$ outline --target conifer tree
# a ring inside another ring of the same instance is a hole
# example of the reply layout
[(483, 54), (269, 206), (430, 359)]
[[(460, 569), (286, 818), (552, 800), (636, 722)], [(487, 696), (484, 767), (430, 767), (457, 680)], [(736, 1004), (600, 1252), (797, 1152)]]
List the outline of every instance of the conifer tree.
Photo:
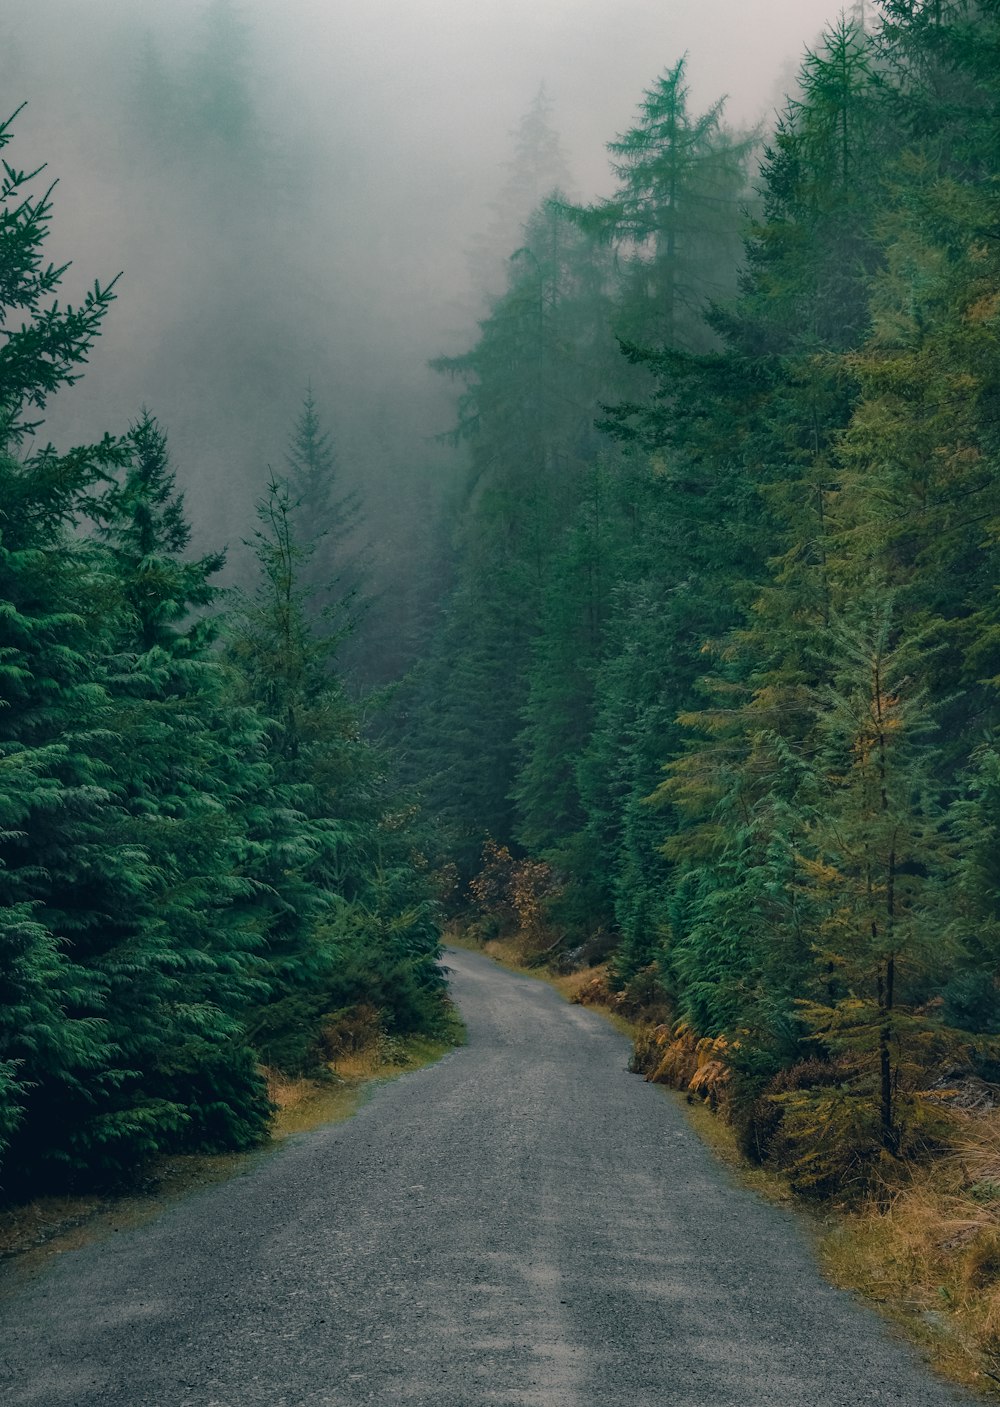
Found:
[(301, 541), (309, 546), (309, 555), (300, 572), (302, 584), (308, 595), (306, 610), (315, 628), (323, 635), (351, 632), (365, 608), (363, 547), (358, 541), (364, 525), (360, 496), (355, 490), (341, 491), (339, 461), (331, 433), (324, 429), (311, 387), (307, 392), (287, 455), (288, 480)]
[(336, 641), (317, 637), (307, 623), (301, 573), (311, 554), (296, 538), (294, 506), (286, 483), (272, 478), (257, 510), (259, 526), (251, 545), (260, 571), (256, 591), (244, 601), (231, 626), (231, 656), (243, 680), (244, 698), (263, 715), (270, 780), (265, 790), (246, 799), (248, 842), (242, 873), (258, 887), (264, 975), (268, 992), (251, 1022), (251, 1036), (268, 1058), (289, 1067), (308, 1065), (325, 1017), (355, 1000), (373, 1002), (399, 1030), (420, 1028), (440, 1017), (442, 984), (436, 965), (438, 930), (433, 905), (413, 858), (408, 824), (389, 822), (384, 767), (374, 749), (362, 738), (358, 718), (328, 660)]
[(269, 1111), (244, 1024), (251, 999), (259, 993), (257, 935), (245, 912), (245, 886), (235, 873), (242, 840), (237, 799), (254, 774), (257, 759), (240, 736), (227, 678), (214, 649), (217, 626), (204, 611), (218, 599), (213, 580), (225, 561), (221, 553), (189, 559), (190, 530), (169, 462), (165, 434), (147, 411), (126, 438), (131, 460), (122, 478), (104, 493), (93, 510), (110, 558), (110, 583), (122, 603), (103, 670), (114, 705), (115, 731), (124, 751), (115, 769), (124, 833), (149, 861), (154, 881), (132, 915), (147, 942), (157, 945), (156, 961), (145, 983), (132, 974), (121, 991), (111, 982), (107, 1012), (136, 1072), (133, 1083), (143, 1099), (158, 1093), (183, 1115), (179, 1141), (191, 1147), (246, 1146), (264, 1135)]
[(78, 309), (55, 303), (61, 273), (42, 261), (50, 198), (31, 194), (36, 176), (6, 167), (0, 207), (0, 875), (0, 1146), (4, 1194), (120, 1181), (155, 1153), (182, 1148), (244, 1147), (266, 1135), (270, 1111), (258, 1062), (263, 1054), (307, 1065), (325, 1020), (351, 1002), (371, 1001), (395, 1030), (429, 1029), (443, 1014), (437, 917), (408, 808), (391, 808), (384, 760), (361, 739), (358, 721), (305, 622), (288, 495), (275, 489), (263, 508), (258, 551), (263, 586), (236, 626), (235, 662), (218, 651), (212, 611), (222, 555), (189, 556), (191, 535), (159, 425), (146, 412), (124, 437), (61, 453), (30, 438), (53, 393), (77, 379), (114, 294), (99, 285)]
[(262, 135), (258, 126), (251, 85), (249, 29), (232, 0), (208, 0), (203, 13), (199, 47), (192, 56), (188, 74), (188, 111), (192, 135), (204, 144), (216, 164), (221, 157), (226, 165), (216, 172), (238, 180), (258, 173), (263, 151)]
[(789, 1135), (806, 1148), (798, 1164), (804, 1180), (819, 1179), (827, 1168), (824, 1146), (838, 1141), (854, 1157), (863, 1156), (874, 1142), (892, 1157), (900, 1153), (920, 1116), (919, 1092), (924, 1071), (947, 1058), (968, 1053), (969, 1037), (947, 1028), (925, 1003), (959, 961), (954, 925), (942, 920), (941, 905), (951, 861), (930, 768), (927, 705), (914, 674), (914, 641), (902, 638), (892, 615), (892, 597), (876, 583), (867, 602), (860, 601), (854, 623), (837, 623), (838, 656), (832, 681), (817, 697), (817, 760), (825, 775), (824, 794), (805, 839), (809, 852), (804, 888), (813, 894), (819, 920), (814, 946), (817, 964), (812, 1000), (801, 1004), (808, 1033), (841, 1063), (841, 1085), (788, 1097)]
[[(69, 536), (82, 502), (123, 453), (111, 440), (61, 456), (49, 446), (21, 461), (12, 457), (56, 390), (77, 380), (113, 297), (112, 286), (97, 286), (79, 308), (60, 308), (55, 298), (64, 269), (44, 264), (44, 243), (51, 216), (50, 190), (31, 194), (39, 174), (7, 165), (0, 189), (0, 498), (0, 597), (4, 602), (0, 665), (1, 836), (0, 841), (0, 1061), (5, 1077), (0, 1125), (5, 1140), (17, 1139), (22, 1171), (47, 1154), (44, 1104), (50, 1093), (71, 1092), (85, 1109), (97, 1088), (114, 1089), (121, 1066), (101, 1016), (106, 992), (100, 975), (75, 957), (70, 941), (83, 945), (101, 922), (100, 896), (110, 888), (123, 897), (142, 885), (141, 857), (115, 851), (108, 768), (93, 746), (107, 722), (106, 700), (87, 650), (98, 631), (99, 598), (90, 550)], [(12, 141), (12, 119), (0, 127), (0, 150)], [(72, 1158), (64, 1142), (58, 1156)]]
[(740, 204), (746, 189), (746, 166), (753, 141), (734, 137), (723, 127), (723, 100), (697, 118), (689, 112), (685, 57), (680, 60), (647, 90), (639, 109), (637, 125), (608, 145), (618, 189), (612, 197), (593, 206), (573, 211), (576, 221), (616, 247), (625, 272), (615, 329), (628, 341), (645, 346), (682, 346), (696, 351), (704, 348), (707, 330), (702, 317), (708, 300), (721, 298), (731, 287), (739, 252)]
[(553, 103), (543, 83), (513, 135), (514, 147), (512, 158), (507, 164), (508, 178), (492, 208), (494, 217), (488, 232), (477, 244), (470, 260), (477, 291), (491, 302), (503, 292), (507, 282), (507, 263), (512, 250), (524, 245), (527, 223), (547, 199), (568, 189), (570, 180), (567, 162), (560, 138), (552, 122)]
[[(33, 412), (43, 412), (48, 400), (61, 387), (72, 385), (79, 377), (114, 297), (115, 281), (95, 285), (79, 306), (60, 307), (56, 295), (67, 268), (44, 263), (44, 244), (52, 216), (52, 185), (33, 195), (45, 166), (29, 170), (6, 165), (0, 183), (0, 328), (4, 332), (0, 353), (0, 446), (7, 449), (19, 444), (37, 424), (30, 419)], [(76, 484), (66, 488), (67, 495), (79, 490), (95, 462), (94, 455), (79, 450), (71, 463), (77, 474)], [(0, 125), (0, 152), (11, 143), (16, 114)], [(58, 507), (53, 507), (53, 517), (59, 518)]]
[(470, 447), (468, 506), (458, 525), (460, 560), (457, 584), (444, 617), (435, 655), (425, 672), (419, 709), (426, 732), (430, 803), (460, 841), (463, 860), (478, 859), (486, 832), (504, 841), (511, 839), (514, 814), (511, 802), (533, 642), (550, 585), (550, 568), (576, 516), (601, 441), (594, 422), (603, 395), (627, 383), (628, 369), (618, 354), (611, 331), (608, 300), (609, 258), (549, 203), (529, 220), (525, 243), (510, 260), (509, 289), (482, 324), (478, 345), (462, 357), (440, 359), (432, 365), (463, 383), (456, 439)]

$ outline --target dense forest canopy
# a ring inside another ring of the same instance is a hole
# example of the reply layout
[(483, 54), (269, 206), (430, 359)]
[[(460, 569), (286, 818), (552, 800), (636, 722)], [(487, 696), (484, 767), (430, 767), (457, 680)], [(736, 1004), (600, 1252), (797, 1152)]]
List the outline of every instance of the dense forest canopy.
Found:
[[(1000, 823), (997, 402), (1000, 395), (1000, 7), (995, 0), (888, 0), (841, 15), (809, 49), (774, 124), (749, 130), (693, 86), (698, 54), (668, 53), (609, 150), (606, 195), (579, 200), (544, 88), (518, 128), (497, 218), (476, 249), (480, 317), (464, 351), (446, 347), (432, 366), (455, 408), (451, 431), (432, 444), (419, 417), (377, 400), (362, 442), (344, 435), (304, 366), (275, 464), (233, 467), (237, 571), (180, 492), (152, 391), (107, 434), (47, 443), (52, 414), (118, 313), (113, 280), (66, 306), (46, 251), (54, 203), (43, 173), (7, 166), (0, 220), (0, 1124), (4, 1192), (126, 1176), (156, 1150), (250, 1145), (270, 1117), (261, 1070), (315, 1067), (330, 1020), (364, 1003), (393, 1031), (436, 1029), (445, 1015), (439, 944), (446, 904), (493, 923), (505, 906), (568, 962), (609, 958), (613, 983), (667, 1015), (658, 1059), (682, 1063), (694, 1043), (710, 1042), (749, 1152), (784, 1162), (801, 1184), (829, 1190), (936, 1139), (935, 1085), (955, 1070), (995, 1073), (999, 1053)], [(266, 236), (279, 256), (298, 176), (276, 160), (252, 100), (246, 30), (233, 6), (218, 0), (185, 62), (145, 47), (124, 160), (161, 143), (162, 171), (204, 244), (197, 338), (181, 323), (161, 337), (152, 367), (224, 368), (215, 384), (252, 419), (267, 396), (298, 311), (265, 283), (246, 301), (241, 259)], [(12, 164), (19, 114), (0, 133)], [(225, 308), (248, 306), (235, 336)]]
[(459, 523), (457, 581), (434, 645), (410, 686), (411, 767), (458, 863), (474, 874), (485, 842), (488, 874), (529, 857), (551, 936), (566, 951), (609, 953), (618, 986), (652, 981), (685, 1040), (720, 1042), (751, 1152), (783, 1157), (803, 1183), (825, 1187), (933, 1137), (931, 1082), (952, 1069), (994, 1069), (998, 1045), (998, 541), (998, 132), (1000, 9), (995, 3), (888, 3), (835, 21), (809, 51), (774, 129), (760, 137), (731, 130), (722, 101), (701, 111), (690, 101), (685, 58), (670, 64), (643, 95), (634, 125), (609, 144), (615, 191), (597, 204), (575, 206), (556, 191), (538, 207), (474, 347), (438, 365), (463, 384), (458, 428), (469, 444), (470, 479)]

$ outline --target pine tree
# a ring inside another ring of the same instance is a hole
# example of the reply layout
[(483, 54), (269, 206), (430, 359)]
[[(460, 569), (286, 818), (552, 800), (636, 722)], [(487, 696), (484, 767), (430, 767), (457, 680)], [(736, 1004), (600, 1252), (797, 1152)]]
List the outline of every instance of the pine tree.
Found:
[(559, 136), (552, 123), (553, 104), (543, 83), (513, 135), (514, 147), (512, 159), (507, 164), (508, 178), (492, 208), (494, 217), (487, 233), (477, 244), (470, 259), (476, 291), (492, 302), (503, 290), (507, 281), (507, 263), (512, 250), (524, 246), (527, 224), (546, 200), (568, 190), (570, 180), (567, 162)]
[(365, 577), (364, 548), (358, 541), (364, 524), (360, 495), (355, 491), (340, 492), (340, 469), (331, 433), (324, 430), (311, 387), (307, 392), (287, 455), (288, 480), (301, 539), (310, 547), (308, 563), (303, 564), (300, 576), (308, 595), (307, 613), (315, 628), (324, 635), (349, 633), (366, 609), (363, 594)]
[(110, 557), (110, 586), (119, 594), (121, 609), (104, 667), (106, 686), (114, 702), (115, 734), (122, 751), (115, 768), (117, 794), (126, 817), (121, 830), (149, 861), (153, 881), (131, 916), (137, 932), (131, 946), (145, 942), (152, 954), (145, 981), (133, 971), (123, 985), (110, 974), (107, 1016), (136, 1073), (127, 1092), (133, 1101), (158, 1096), (183, 1113), (180, 1140), (187, 1146), (218, 1148), (249, 1145), (265, 1134), (269, 1110), (244, 1025), (251, 1000), (260, 993), (257, 933), (245, 910), (246, 886), (235, 872), (242, 845), (238, 798), (259, 768), (253, 749), (241, 737), (227, 679), (215, 649), (217, 625), (206, 612), (219, 595), (212, 579), (224, 566), (222, 553), (193, 560), (185, 556), (191, 536), (168, 457), (166, 438), (156, 421), (146, 412), (127, 436), (131, 459), (123, 478), (105, 493), (93, 510)]
[(203, 15), (199, 45), (190, 62), (187, 85), (190, 134), (208, 149), (203, 155), (226, 164), (217, 174), (225, 173), (229, 181), (237, 181), (259, 174), (263, 153), (263, 138), (258, 123), (252, 94), (250, 33), (248, 26), (232, 0), (208, 0)]
[(576, 763), (591, 731), (594, 669), (600, 652), (610, 584), (607, 577), (614, 522), (608, 523), (606, 474), (599, 465), (589, 475), (588, 492), (571, 531), (547, 572), (538, 633), (533, 643), (523, 717), (524, 727), (517, 740), (521, 755), (512, 795), (518, 809), (517, 837), (530, 853), (546, 855), (581, 829), (584, 818), (577, 788)]
[[(0, 184), (0, 329), (4, 332), (0, 355), (0, 448), (18, 445), (38, 425), (29, 418), (33, 412), (43, 412), (49, 398), (60, 388), (77, 382), (114, 297), (115, 281), (96, 285), (79, 306), (60, 307), (55, 296), (68, 266), (45, 265), (43, 249), (52, 215), (52, 185), (37, 195), (31, 194), (45, 167), (27, 170), (6, 164)], [(81, 483), (95, 457), (80, 450), (73, 464)], [(9, 145), (17, 113), (0, 126), (0, 152)], [(20, 319), (20, 326), (10, 326), (14, 318)], [(58, 506), (53, 506), (53, 517), (59, 517)]]
[(470, 464), (467, 505), (458, 525), (458, 575), (416, 706), (425, 747), (428, 804), (443, 817), (468, 863), (478, 860), (486, 832), (505, 842), (512, 838), (514, 786), (532, 646), (547, 595), (550, 567), (577, 512), (601, 444), (594, 422), (603, 395), (626, 383), (628, 372), (611, 335), (607, 292), (610, 267), (606, 251), (599, 250), (550, 203), (535, 213), (526, 230), (527, 243), (511, 259), (508, 291), (482, 325), (478, 345), (462, 357), (440, 359), (432, 365), (463, 383), (456, 440), (468, 445)]
[(702, 315), (709, 300), (723, 297), (732, 286), (739, 252), (740, 204), (746, 194), (746, 168), (753, 141), (734, 137), (723, 127), (723, 100), (697, 118), (689, 113), (685, 58), (681, 59), (644, 94), (637, 125), (608, 145), (618, 189), (612, 198), (573, 212), (579, 224), (615, 246), (624, 271), (615, 330), (628, 341), (645, 346), (682, 346), (696, 351), (705, 348), (707, 331)]
[[(98, 627), (99, 601), (90, 551), (69, 534), (86, 496), (123, 454), (111, 440), (61, 456), (50, 446), (20, 461), (10, 451), (24, 441), (54, 392), (78, 379), (114, 293), (97, 285), (82, 307), (60, 309), (54, 297), (64, 270), (44, 263), (43, 248), (51, 213), (50, 191), (32, 197), (33, 174), (7, 165), (0, 192), (0, 477), (0, 598), (4, 602), (0, 657), (0, 817), (0, 997), (0, 1064), (4, 1072), (1, 1136), (37, 1152), (36, 1108), (50, 1089), (70, 1090), (85, 1108), (97, 1087), (114, 1087), (119, 1063), (101, 1017), (105, 993), (99, 976), (76, 960), (69, 942), (101, 919), (88, 905), (107, 884), (132, 894), (140, 883), (141, 857), (114, 853), (108, 770), (93, 746), (106, 724), (106, 701), (87, 651)], [(0, 127), (0, 149), (12, 140), (11, 122)]]
[(969, 1037), (946, 1027), (925, 1004), (957, 962), (953, 925), (942, 923), (940, 904), (951, 860), (930, 769), (927, 703), (914, 676), (916, 641), (903, 638), (893, 618), (891, 595), (877, 582), (852, 623), (837, 623), (838, 658), (833, 679), (817, 698), (817, 741), (826, 794), (806, 837), (810, 853), (806, 883), (821, 914), (815, 944), (817, 964), (813, 998), (801, 1007), (807, 1030), (840, 1063), (841, 1085), (788, 1097), (789, 1134), (805, 1148), (798, 1165), (805, 1181), (828, 1175), (838, 1119), (849, 1118), (849, 1136), (839, 1133), (846, 1156), (857, 1157), (875, 1142), (890, 1156), (898, 1156), (919, 1125), (922, 1082), (928, 1067), (969, 1047)]
[(807, 53), (799, 75), (799, 93), (789, 102), (763, 158), (763, 217), (754, 224), (747, 247), (747, 266), (736, 322), (723, 311), (712, 321), (734, 343), (759, 354), (807, 354), (857, 346), (868, 331), (867, 285), (881, 258), (874, 223), (883, 200), (884, 158), (893, 150), (894, 126), (877, 80), (870, 41), (844, 16), (824, 34), (822, 43)]
[(260, 892), (259, 916), (267, 999), (259, 1004), (250, 1027), (252, 1038), (268, 1059), (289, 1068), (309, 1064), (325, 1020), (337, 1009), (362, 1000), (375, 1004), (398, 1029), (425, 1028), (441, 1017), (442, 978), (435, 964), (439, 944), (436, 914), (415, 859), (408, 820), (390, 818), (384, 764), (361, 735), (358, 718), (328, 660), (335, 641), (318, 639), (307, 624), (301, 573), (311, 554), (296, 539), (294, 507), (286, 483), (272, 479), (257, 509), (259, 526), (251, 544), (259, 571), (258, 585), (231, 623), (231, 657), (242, 678), (244, 699), (263, 716), (270, 783), (246, 802), (248, 841), (243, 872)]

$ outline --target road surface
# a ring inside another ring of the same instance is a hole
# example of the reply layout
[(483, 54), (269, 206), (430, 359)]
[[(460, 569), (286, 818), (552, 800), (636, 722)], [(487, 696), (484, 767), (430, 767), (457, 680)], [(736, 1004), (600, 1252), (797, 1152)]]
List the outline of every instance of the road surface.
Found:
[(793, 1217), (738, 1187), (688, 1128), (683, 1113), (662, 1091), (626, 1073), (627, 1042), (596, 1014), (564, 1003), (551, 988), (463, 952), (448, 957), (470, 1041), (437, 1065), (380, 1087), (355, 1119), (295, 1138), (240, 1177), (177, 1201), (156, 1220), (63, 1255), (0, 1303), (0, 1402), (11, 1407), (349, 1407), (364, 1403), (452, 1407), (816, 1407), (938, 1407), (975, 1400), (935, 1380), (874, 1314), (823, 1282)]

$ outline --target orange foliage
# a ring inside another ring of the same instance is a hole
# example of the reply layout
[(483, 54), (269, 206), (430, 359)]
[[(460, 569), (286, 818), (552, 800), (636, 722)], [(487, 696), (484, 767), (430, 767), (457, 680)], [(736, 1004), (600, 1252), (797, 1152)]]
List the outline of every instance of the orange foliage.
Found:
[(674, 1025), (659, 1025), (650, 1034), (646, 1080), (686, 1090), (706, 1100), (714, 1110), (724, 1099), (731, 1080), (731, 1069), (726, 1058), (731, 1045), (725, 1036), (699, 1038), (683, 1021)]
[(544, 902), (558, 892), (558, 885), (551, 867), (543, 862), (527, 859), (516, 862), (507, 847), (489, 838), (483, 848), (483, 869), (470, 883), (470, 890), (477, 906), (484, 915), (499, 919), (502, 925), (513, 922), (519, 931), (530, 937), (538, 937), (544, 928)]

